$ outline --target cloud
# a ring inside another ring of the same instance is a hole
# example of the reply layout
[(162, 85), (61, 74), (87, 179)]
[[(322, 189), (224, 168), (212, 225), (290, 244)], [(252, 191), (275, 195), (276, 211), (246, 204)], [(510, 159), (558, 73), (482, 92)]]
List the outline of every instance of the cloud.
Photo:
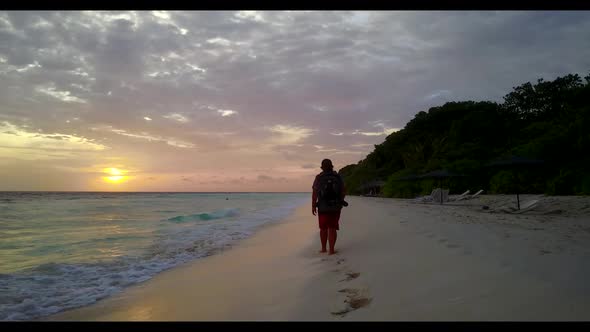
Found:
[(62, 101), (67, 102), (86, 103), (87, 101), (78, 97), (71, 95), (71, 92), (69, 91), (56, 90), (56, 88), (52, 86), (48, 86), (50, 87), (39, 87), (38, 86), (37, 91), (53, 97)]
[(256, 11), (240, 11), (235, 14), (235, 17), (242, 19), (251, 20), (257, 22), (265, 22), (265, 21), (261, 13)]
[[(169, 172), (211, 172), (223, 166), (236, 174), (227, 177), (235, 179), (244, 169), (270, 165), (277, 171), (291, 167), (306, 173), (300, 165), (314, 164), (326, 154), (334, 154), (342, 165), (358, 162), (391, 133), (403, 127), (417, 113), (451, 100), (483, 100), (500, 101), (514, 86), (543, 77), (547, 80), (570, 73), (586, 75), (590, 66), (590, 13), (582, 11), (535, 12), (531, 11), (468, 12), (294, 11), (102, 11), (0, 11), (0, 121), (16, 127), (2, 131), (2, 145), (19, 145), (0, 150), (0, 159), (17, 158), (39, 161), (40, 165), (73, 164), (100, 150), (95, 159), (125, 156), (146, 168)], [(280, 182), (261, 183), (259, 189), (279, 187)], [(199, 154), (178, 153), (181, 148), (185, 153), (198, 146)], [(309, 187), (289, 182), (292, 187), (307, 191)], [(180, 173), (169, 178), (177, 184)], [(225, 181), (217, 187), (233, 188)], [(49, 150), (60, 147), (69, 151)]]
[(170, 15), (170, 14), (164, 11), (152, 11), (151, 14), (157, 17), (165, 20), (169, 20), (171, 16)]
[(452, 95), (451, 91), (447, 90), (438, 90), (433, 92), (429, 95), (424, 97), (424, 99), (429, 100), (430, 100), (442, 97), (447, 97)]
[(319, 112), (327, 112), (328, 110), (325, 106), (321, 106), (313, 105), (312, 108), (313, 109)]
[[(7, 65), (9, 66), (2, 66), (4, 67), (1, 71), (0, 69), (0, 74), (7, 74), (13, 71), (18, 73), (22, 73), (27, 72), (36, 68), (41, 68), (42, 66), (36, 61), (34, 61), (34, 63), (27, 64), (21, 67)], [(6, 63), (7, 61), (4, 57), (0, 57), (0, 63)]]
[(350, 154), (357, 155), (365, 153), (363, 152), (365, 151), (346, 150), (336, 149), (333, 148), (329, 149), (319, 149), (315, 152), (325, 153), (324, 154), (328, 153), (331, 154)]
[(394, 132), (399, 130), (399, 128), (387, 128), (389, 129), (384, 129), (381, 131), (364, 132), (359, 130), (356, 130), (351, 133), (351, 135), (355, 135), (374, 136), (385, 136), (390, 134)]
[(186, 123), (190, 121), (190, 120), (181, 114), (176, 113), (173, 113), (163, 116), (165, 118), (176, 121), (182, 123)]
[(163, 137), (155, 135), (151, 135), (145, 132), (139, 133), (134, 133), (121, 129), (114, 128), (110, 126), (102, 127), (92, 128), (93, 130), (102, 131), (108, 131), (120, 135), (133, 138), (150, 141), (163, 142), (171, 146), (182, 148), (193, 148), (196, 146), (192, 143), (177, 139), (172, 137)]
[(215, 44), (223, 46), (229, 46), (233, 43), (232, 42), (224, 38), (216, 37), (217, 38), (212, 38), (207, 40), (207, 42), (211, 44)]
[(266, 128), (271, 132), (278, 135), (276, 142), (279, 144), (293, 144), (298, 142), (312, 135), (314, 130), (307, 128), (289, 125), (281, 125), (279, 124)]
[[(400, 128), (390, 128), (380, 121), (372, 122), (374, 128), (380, 128), (380, 131), (362, 131), (359, 129), (355, 129), (354, 131), (346, 133), (342, 132), (335, 133), (331, 132), (330, 135), (335, 136), (349, 136), (353, 135), (374, 136), (386, 136), (392, 133), (400, 130)], [(372, 145), (371, 143), (366, 146)]]
[(46, 133), (30, 131), (29, 129), (17, 126), (8, 122), (4, 121), (0, 124), (0, 147), (14, 150), (27, 149), (43, 151), (79, 151), (102, 151), (107, 149), (107, 146), (103, 145), (85, 137), (73, 135), (56, 133)]
[(400, 130), (400, 128), (389, 128), (383, 121), (379, 120), (375, 121), (369, 121), (369, 125), (370, 124), (375, 128), (379, 128), (382, 130), (378, 131), (365, 131), (355, 130), (351, 133), (349, 134), (354, 135), (375, 136), (385, 136)]
[(301, 168), (306, 169), (312, 169), (317, 168), (317, 166), (313, 164), (305, 164), (301, 166)]
[(227, 110), (219, 109), (218, 111), (221, 115), (223, 117), (231, 116), (237, 114), (237, 112), (232, 110)]
[(206, 71), (206, 69), (200, 67), (189, 63), (185, 64), (194, 71), (201, 72), (201, 73), (205, 73)]

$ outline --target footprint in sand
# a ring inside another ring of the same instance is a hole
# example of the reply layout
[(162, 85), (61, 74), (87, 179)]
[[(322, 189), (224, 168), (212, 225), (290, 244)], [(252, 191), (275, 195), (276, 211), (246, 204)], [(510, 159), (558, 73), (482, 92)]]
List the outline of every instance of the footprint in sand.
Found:
[(341, 264), (345, 262), (345, 259), (340, 259), (335, 263), (340, 264)]
[(332, 315), (339, 316), (341, 317), (345, 315), (349, 312), (353, 311), (366, 306), (370, 304), (372, 300), (372, 298), (363, 295), (360, 289), (345, 288), (338, 291), (347, 294), (347, 299), (343, 300), (346, 305), (344, 308), (337, 310), (331, 312)]
[(359, 291), (358, 289), (345, 288), (343, 289), (338, 290), (338, 292), (344, 293), (352, 295), (358, 295)]
[(346, 278), (339, 281), (339, 282), (348, 281), (358, 278), (360, 275), (360, 273), (356, 272), (350, 272), (346, 273)]
[(437, 242), (443, 243), (449, 241), (447, 239), (443, 238), (444, 239), (439, 239), (439, 241)]
[(461, 245), (453, 244), (447, 244), (446, 247), (449, 248), (459, 248), (460, 246)]

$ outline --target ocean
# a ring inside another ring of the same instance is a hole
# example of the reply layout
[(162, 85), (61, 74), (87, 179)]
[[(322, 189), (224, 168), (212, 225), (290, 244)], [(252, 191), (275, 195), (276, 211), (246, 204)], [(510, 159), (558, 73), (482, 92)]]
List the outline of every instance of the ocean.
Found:
[(162, 271), (187, 262), (214, 254), (230, 247), (238, 241), (251, 235), (261, 226), (279, 221), (310, 199), (309, 193), (131, 193), (0, 192), (0, 320), (32, 320), (65, 310), (88, 305), (119, 292), (127, 287), (147, 280)]

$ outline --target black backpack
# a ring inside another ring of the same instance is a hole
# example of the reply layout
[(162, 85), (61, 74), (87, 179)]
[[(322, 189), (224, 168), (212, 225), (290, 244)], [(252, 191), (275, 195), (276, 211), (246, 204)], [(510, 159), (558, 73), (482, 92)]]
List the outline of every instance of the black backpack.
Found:
[(343, 207), (341, 196), (343, 185), (341, 177), (335, 172), (324, 172), (319, 175), (317, 187), (318, 189), (318, 201), (317, 205), (319, 213), (338, 211)]

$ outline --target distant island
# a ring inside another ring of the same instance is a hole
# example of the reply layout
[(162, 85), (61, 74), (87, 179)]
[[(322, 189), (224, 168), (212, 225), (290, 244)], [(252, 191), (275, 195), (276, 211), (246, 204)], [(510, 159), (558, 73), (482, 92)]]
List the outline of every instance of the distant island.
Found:
[[(420, 112), (402, 129), (391, 134), (364, 159), (355, 164), (348, 165), (339, 170), (350, 194), (369, 194), (389, 197), (408, 198), (430, 193), (437, 179), (418, 177), (423, 174), (437, 170), (443, 170), (464, 176), (442, 179), (444, 185), (455, 193), (469, 189), (473, 191), (482, 189), (491, 194), (506, 194), (515, 192), (554, 195), (590, 195), (590, 75), (581, 78), (578, 74), (570, 74), (551, 81), (538, 80), (536, 84), (526, 83), (516, 87), (504, 97), (504, 102), (500, 104), (488, 101), (472, 101), (452, 102)], [(489, 167), (493, 161), (515, 156), (544, 161), (541, 165), (533, 167)]]

